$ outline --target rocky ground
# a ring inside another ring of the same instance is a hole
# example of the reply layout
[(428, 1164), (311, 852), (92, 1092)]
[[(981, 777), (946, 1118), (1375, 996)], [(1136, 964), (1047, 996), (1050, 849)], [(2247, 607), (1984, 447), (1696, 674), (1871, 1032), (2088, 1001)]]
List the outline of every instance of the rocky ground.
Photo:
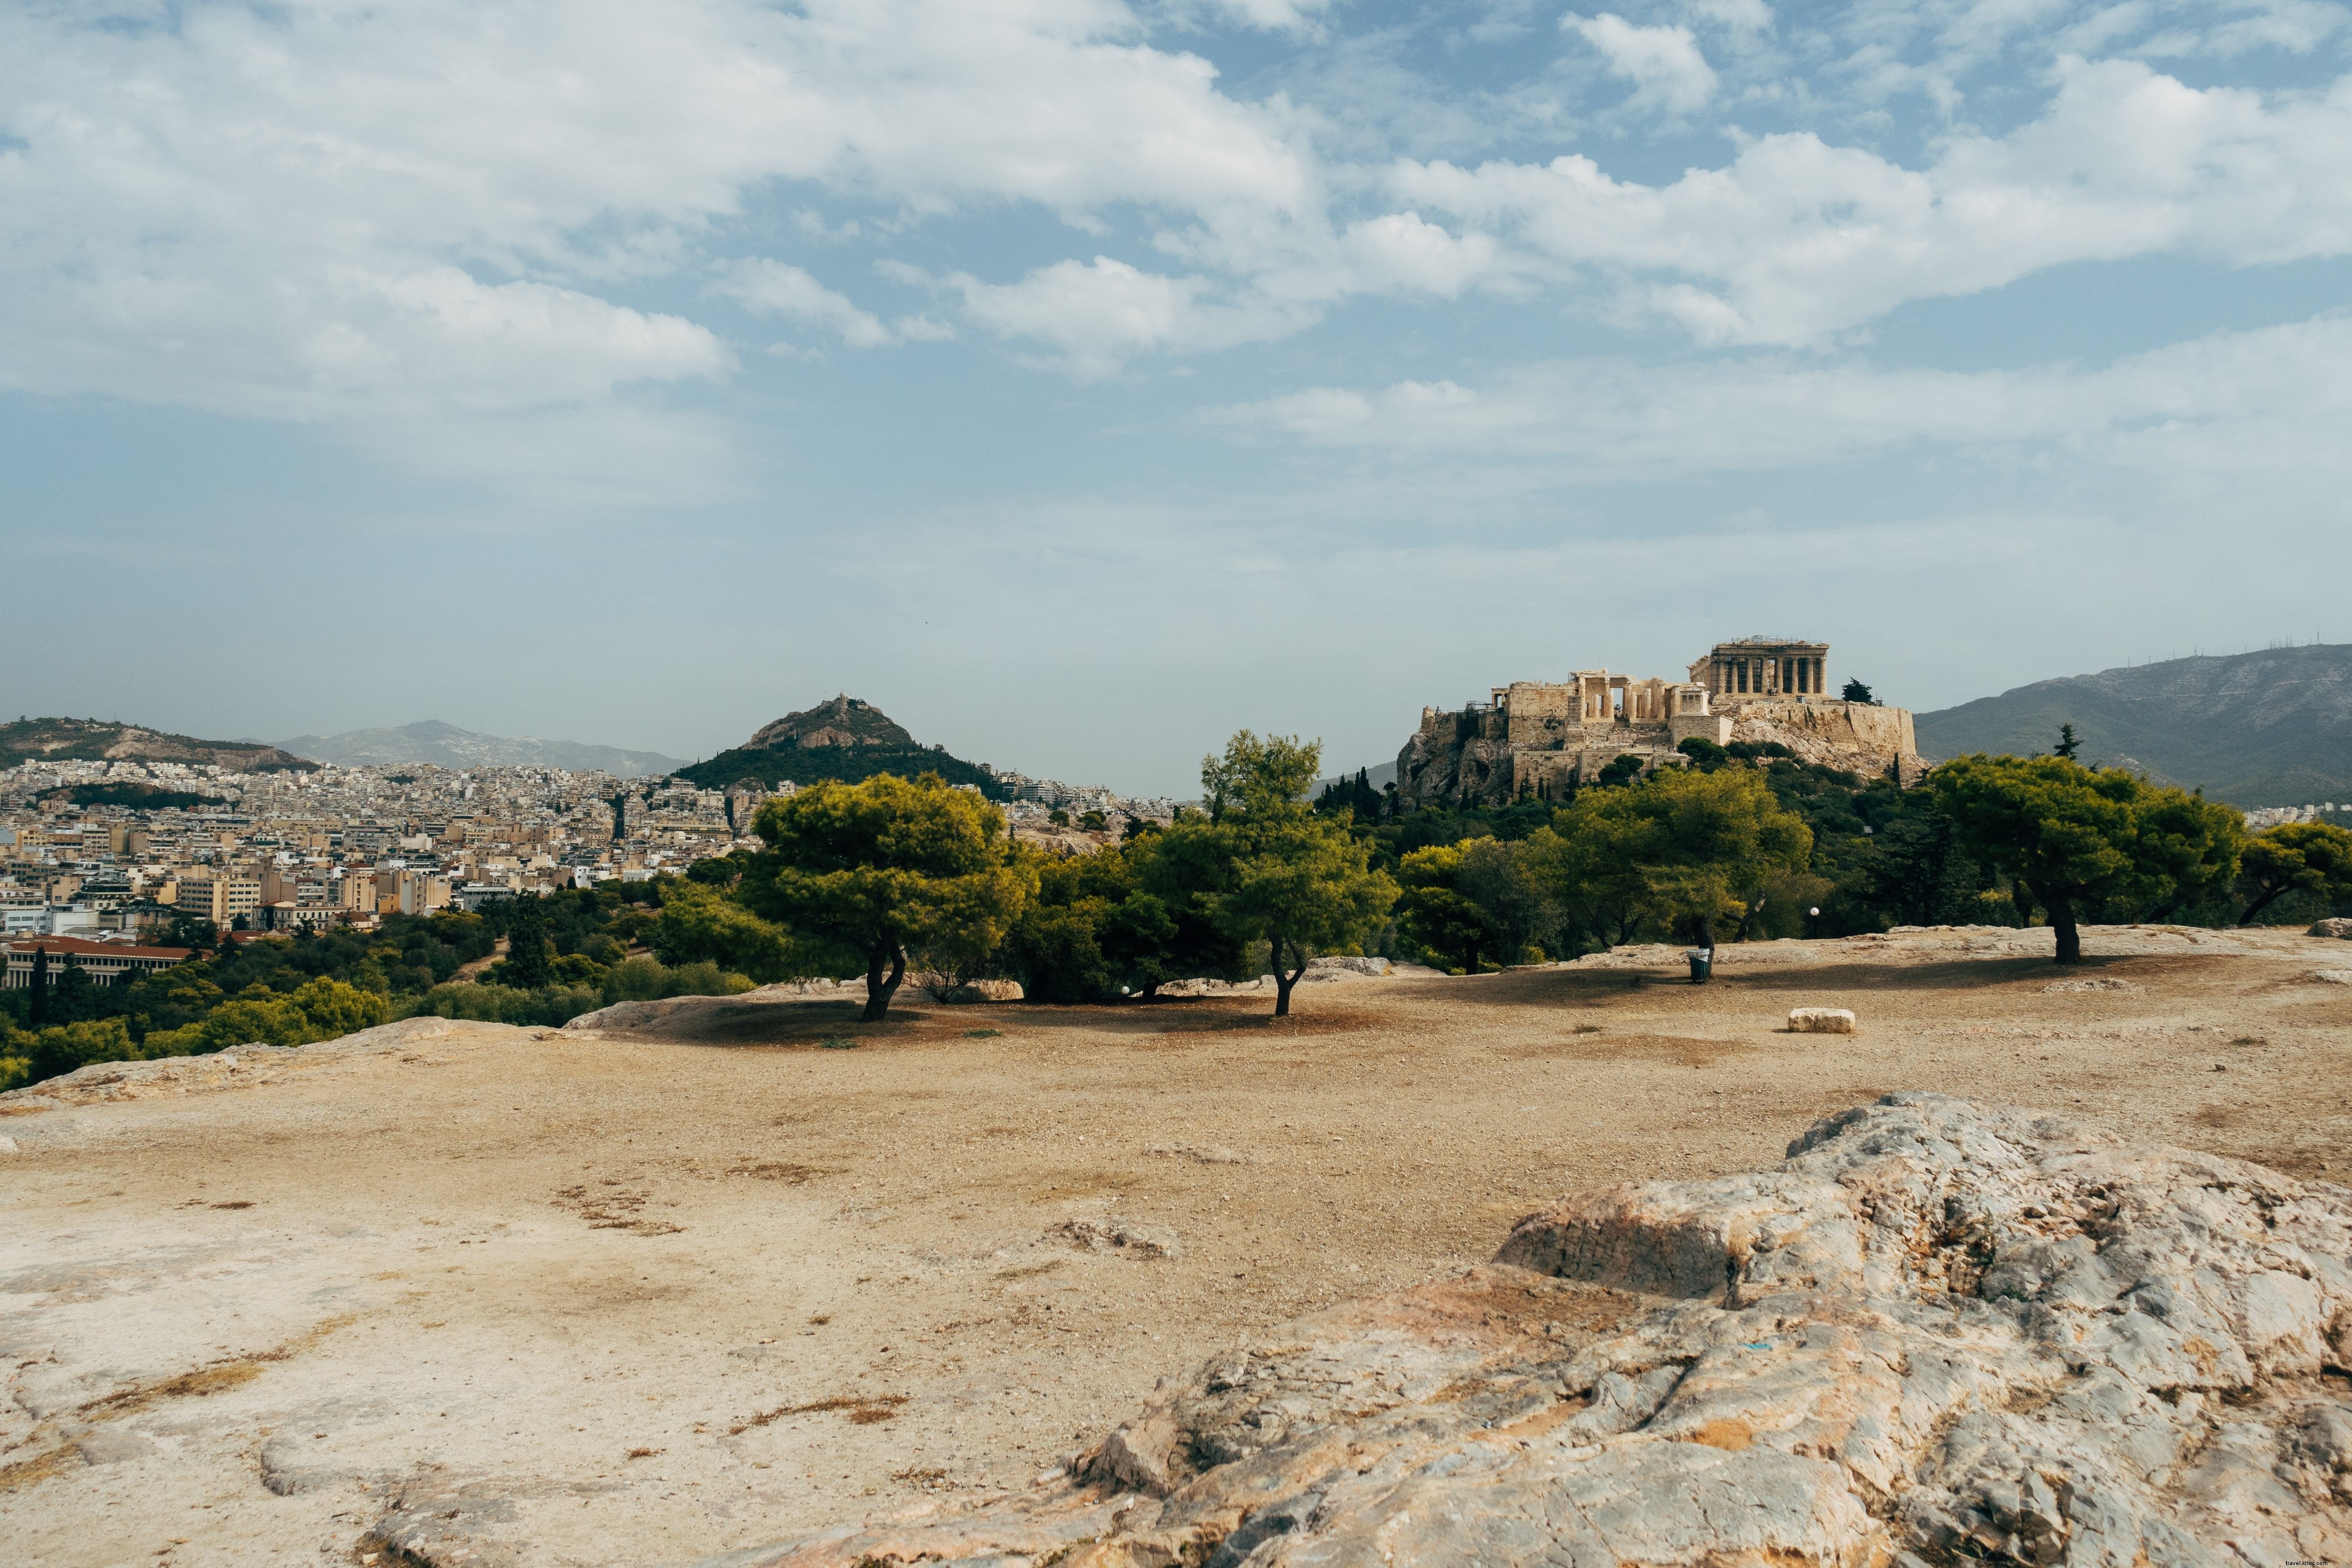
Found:
[[(882, 1026), (826, 998), (706, 1005), (643, 1020), (631, 1030), (536, 1031), (419, 1020), (351, 1041), (112, 1069), (0, 1100), (0, 1562), (686, 1563), (782, 1546), (915, 1507), (964, 1519), (1045, 1518), (1072, 1459), (1099, 1470), (1115, 1431), (1143, 1435), (1234, 1349), (1389, 1321), (1390, 1308), (1352, 1306), (1311, 1333), (1272, 1326), (1434, 1278), (1429, 1322), (1481, 1325), (1454, 1383), (1479, 1399), (1528, 1398), (1525, 1333), (1557, 1344), (1536, 1415), (1599, 1428), (1602, 1405), (1656, 1422), (1645, 1369), (1592, 1349), (1624, 1341), (1634, 1314), (1707, 1363), (1721, 1300), (1662, 1305), (1658, 1280), (1585, 1271), (1583, 1285), (1486, 1265), (1506, 1243), (1549, 1268), (1512, 1226), (1558, 1195), (1633, 1179), (1690, 1181), (1774, 1167), (1817, 1118), (1917, 1088), (2105, 1123), (2135, 1138), (2264, 1163), (2287, 1174), (2264, 1182), (2340, 1215), (2352, 1159), (2352, 948), (2305, 935), (2091, 931), (2095, 963), (2054, 972), (2041, 932), (1925, 932), (1732, 951), (1706, 987), (1675, 984), (1663, 949), (1474, 979), (1353, 977), (1303, 986), (1288, 1021), (1250, 993), (1101, 1009), (911, 1005)], [(1956, 1480), (1934, 1495), (1950, 1529), (1993, 1531), (2052, 1560), (2058, 1536)], [(2065, 1393), (2029, 1332), (1979, 1350), (2005, 1401)], [(2256, 1421), (2273, 1448), (2326, 1470), (2333, 1428), (2300, 1404)], [(1125, 1507), (1204, 1479), (1124, 1436)], [(1852, 1007), (1853, 1036), (1780, 1031), (1798, 1005)], [(1813, 1371), (1916, 1352), (1916, 1322)], [(2213, 1409), (2243, 1404), (2252, 1384), (2211, 1389)]]

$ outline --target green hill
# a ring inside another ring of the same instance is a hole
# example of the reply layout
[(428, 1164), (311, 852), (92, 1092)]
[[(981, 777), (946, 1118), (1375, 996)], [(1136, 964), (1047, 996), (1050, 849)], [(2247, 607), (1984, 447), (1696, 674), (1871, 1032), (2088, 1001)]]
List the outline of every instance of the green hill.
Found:
[(771, 788), (787, 780), (803, 785), (830, 780), (856, 783), (884, 773), (910, 777), (935, 772), (950, 784), (973, 785), (992, 800), (1008, 798), (991, 774), (936, 746), (925, 746), (871, 704), (844, 696), (765, 725), (742, 745), (677, 771), (676, 775), (706, 788), (723, 789), (746, 780)]
[(2352, 645), (2314, 645), (2236, 655), (2185, 658), (2042, 681), (1944, 710), (1916, 716), (1921, 753), (1937, 760), (1978, 752), (2048, 752), (2063, 723), (2073, 723), (2082, 742), (2081, 760), (2126, 767), (2245, 806), (2301, 805), (2352, 798)]

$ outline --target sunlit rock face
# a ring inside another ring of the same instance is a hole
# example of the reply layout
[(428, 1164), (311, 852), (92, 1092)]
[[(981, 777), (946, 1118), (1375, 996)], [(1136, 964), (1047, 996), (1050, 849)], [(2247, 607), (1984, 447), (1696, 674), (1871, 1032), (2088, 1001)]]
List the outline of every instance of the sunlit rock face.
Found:
[(773, 1565), (1023, 1559), (1079, 1568), (1151, 1564), (1884, 1563), (1902, 1559), (2090, 1564), (2345, 1561), (2352, 1545), (2352, 1193), (2237, 1162), (2149, 1145), (2034, 1112), (1906, 1093), (1818, 1122), (1776, 1170), (1700, 1182), (1631, 1184), (1573, 1195), (1524, 1219), (1490, 1266), (1295, 1321), (1209, 1362), (1025, 1495), (877, 1522), (741, 1558)]

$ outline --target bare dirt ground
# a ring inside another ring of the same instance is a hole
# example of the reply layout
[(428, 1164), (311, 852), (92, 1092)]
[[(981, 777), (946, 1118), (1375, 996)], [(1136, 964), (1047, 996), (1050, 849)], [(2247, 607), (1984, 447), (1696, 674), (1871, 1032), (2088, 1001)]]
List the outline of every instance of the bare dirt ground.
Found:
[[(0, 1563), (363, 1563), (385, 1516), (435, 1521), (466, 1563), (684, 1563), (940, 1498), (1023, 1485), (1122, 1415), (1162, 1376), (1299, 1311), (1487, 1258), (1520, 1214), (1578, 1186), (1769, 1165), (1814, 1118), (1905, 1088), (2063, 1110), (2131, 1132), (2337, 1180), (2352, 1166), (2352, 986), (2314, 977), (2352, 968), (2352, 944), (2285, 933), (2091, 933), (2092, 965), (2063, 973), (2016, 943), (1928, 936), (1730, 949), (1713, 985), (1684, 985), (1654, 952), (1473, 979), (1370, 979), (1301, 987), (1290, 1020), (1254, 995), (1108, 1008), (910, 1005), (872, 1028), (829, 1001), (691, 1009), (634, 1037), (420, 1021), (351, 1043), (151, 1066), (108, 1083), (0, 1100), (0, 1335), (13, 1398), (0, 1409)], [(1176, 1257), (1088, 1250), (1055, 1228), (1074, 1219), (1174, 1232)], [(1853, 1007), (1855, 1037), (1779, 1033), (1793, 1005)]]

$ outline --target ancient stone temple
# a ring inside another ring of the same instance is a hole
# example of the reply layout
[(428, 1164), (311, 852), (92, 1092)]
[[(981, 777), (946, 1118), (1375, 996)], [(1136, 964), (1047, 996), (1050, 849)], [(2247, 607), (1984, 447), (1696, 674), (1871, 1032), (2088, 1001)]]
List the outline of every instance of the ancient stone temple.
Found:
[(1603, 669), (1579, 671), (1561, 682), (1522, 681), (1492, 689), (1489, 699), (1457, 710), (1424, 709), (1420, 727), (1398, 758), (1397, 783), (1401, 805), (1500, 805), (1525, 796), (1560, 799), (1621, 757), (1637, 757), (1643, 771), (1686, 763), (1680, 743), (1697, 737), (1719, 744), (1776, 742), (1801, 759), (1865, 773), (1893, 774), (1907, 784), (1921, 773), (1910, 711), (1830, 697), (1827, 644), (1760, 637), (1717, 644), (1680, 681), (1637, 678)]

